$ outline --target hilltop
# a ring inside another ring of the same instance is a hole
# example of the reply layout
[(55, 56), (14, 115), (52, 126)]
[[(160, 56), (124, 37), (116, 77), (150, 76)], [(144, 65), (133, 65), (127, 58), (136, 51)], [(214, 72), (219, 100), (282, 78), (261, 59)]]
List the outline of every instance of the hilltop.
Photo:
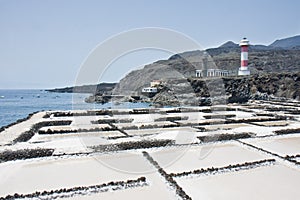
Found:
[(272, 47), (276, 47), (288, 49), (295, 48), (299, 49), (300, 47), (300, 35), (292, 37), (291, 37), (277, 40), (270, 45)]

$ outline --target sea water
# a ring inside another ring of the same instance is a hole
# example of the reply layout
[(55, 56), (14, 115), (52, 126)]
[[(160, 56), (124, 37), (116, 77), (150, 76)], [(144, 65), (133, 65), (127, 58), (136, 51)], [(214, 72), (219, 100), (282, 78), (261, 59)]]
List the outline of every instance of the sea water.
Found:
[(83, 100), (91, 94), (83, 94), (61, 93), (56, 93), (48, 92), (44, 90), (0, 90), (0, 127), (7, 125), (27, 116), (29, 114), (33, 112), (39, 111), (56, 110), (79, 110), (96, 109), (119, 108), (142, 108), (149, 107), (149, 104), (145, 103), (131, 103), (115, 104), (111, 103), (101, 104), (97, 104), (85, 103)]

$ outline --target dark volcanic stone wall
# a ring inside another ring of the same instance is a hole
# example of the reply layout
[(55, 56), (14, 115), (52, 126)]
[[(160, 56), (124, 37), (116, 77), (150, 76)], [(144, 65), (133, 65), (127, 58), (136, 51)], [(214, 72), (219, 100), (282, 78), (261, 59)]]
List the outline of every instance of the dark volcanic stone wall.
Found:
[[(296, 73), (286, 73), (278, 74), (280, 73), (262, 74), (256, 74), (252, 76), (242, 77), (228, 77), (222, 78), (224, 83), (226, 94), (227, 95), (232, 98), (241, 98), (246, 100), (251, 99), (257, 99), (265, 97), (272, 95), (276, 97), (281, 97), (293, 99), (300, 99), (300, 92), (299, 88), (300, 84), (300, 72)], [(194, 92), (200, 96), (207, 96), (208, 90), (205, 84), (205, 80), (201, 79), (189, 79)]]

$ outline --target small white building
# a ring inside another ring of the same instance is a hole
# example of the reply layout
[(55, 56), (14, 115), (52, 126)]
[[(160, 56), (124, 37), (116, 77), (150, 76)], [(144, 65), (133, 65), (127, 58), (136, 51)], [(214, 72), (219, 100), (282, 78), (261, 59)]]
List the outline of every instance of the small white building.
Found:
[(142, 93), (157, 93), (157, 88), (155, 87), (147, 87), (142, 89)]
[(196, 77), (220, 77), (229, 76), (229, 72), (228, 70), (214, 69), (209, 69), (205, 70), (196, 70)]
[(196, 70), (196, 77), (204, 77), (204, 75), (203, 70)]
[(154, 80), (150, 82), (150, 87), (155, 87), (160, 85), (161, 83), (161, 81), (159, 80)]

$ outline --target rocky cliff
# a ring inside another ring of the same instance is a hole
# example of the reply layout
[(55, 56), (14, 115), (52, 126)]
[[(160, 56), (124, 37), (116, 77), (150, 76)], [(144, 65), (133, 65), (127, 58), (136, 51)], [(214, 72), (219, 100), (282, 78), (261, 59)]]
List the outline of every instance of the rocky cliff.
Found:
[(164, 83), (161, 91), (148, 101), (158, 105), (206, 105), (215, 104), (238, 103), (246, 102), (251, 99), (261, 100), (278, 99), (293, 99), (300, 100), (300, 72), (296, 73), (278, 73), (254, 75), (245, 77), (230, 77), (206, 79), (193, 78), (178, 80), (177, 81), (173, 80)]
[[(262, 74), (258, 74), (250, 76), (244, 77), (225, 77), (221, 79), (224, 84), (225, 93), (228, 98), (228, 102), (233, 102), (246, 101), (250, 99), (264, 99), (280, 97), (280, 98), (295, 99), (300, 100), (300, 72), (296, 73), (280, 73)], [(202, 95), (211, 93), (206, 86), (207, 85), (205, 80), (197, 79), (188, 79), (197, 96), (210, 96), (208, 95)]]

